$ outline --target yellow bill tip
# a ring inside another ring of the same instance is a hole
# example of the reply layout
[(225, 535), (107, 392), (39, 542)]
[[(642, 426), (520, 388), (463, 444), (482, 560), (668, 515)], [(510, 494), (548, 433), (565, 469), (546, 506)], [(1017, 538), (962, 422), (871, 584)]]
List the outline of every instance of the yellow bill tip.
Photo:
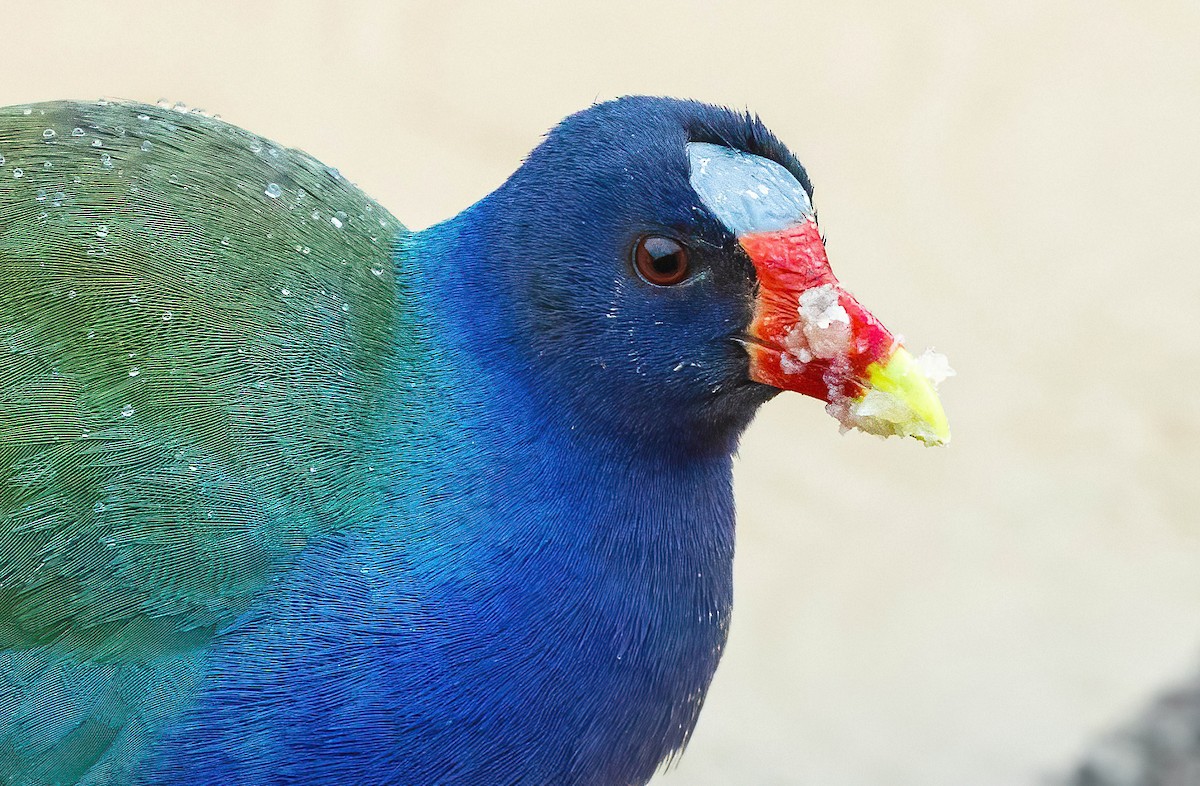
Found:
[(955, 374), (942, 355), (928, 351), (916, 359), (903, 347), (897, 346), (885, 363), (874, 362), (866, 368), (865, 390), (858, 398), (831, 406), (831, 411), (846, 428), (855, 428), (885, 437), (890, 436), (912, 437), (930, 446), (946, 445), (950, 439), (949, 425), (935, 387), (946, 377)]

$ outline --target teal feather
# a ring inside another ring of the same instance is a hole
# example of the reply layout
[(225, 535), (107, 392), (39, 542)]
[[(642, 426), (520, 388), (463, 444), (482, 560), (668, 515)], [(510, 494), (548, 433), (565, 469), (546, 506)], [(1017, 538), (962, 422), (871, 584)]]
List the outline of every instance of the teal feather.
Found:
[(0, 110), (0, 439), (0, 720), (0, 778), (72, 782), (104, 753), (130, 717), (166, 714), (197, 678), (187, 656), (236, 618), (311, 538), (355, 522), (355, 511), (379, 505), (372, 477), (382, 405), (392, 373), (412, 365), (394, 353), (417, 350), (419, 341), (392, 342), (394, 331), (412, 332), (392, 266), (406, 229), (389, 213), (321, 162), (210, 117), (135, 104), (63, 102)]

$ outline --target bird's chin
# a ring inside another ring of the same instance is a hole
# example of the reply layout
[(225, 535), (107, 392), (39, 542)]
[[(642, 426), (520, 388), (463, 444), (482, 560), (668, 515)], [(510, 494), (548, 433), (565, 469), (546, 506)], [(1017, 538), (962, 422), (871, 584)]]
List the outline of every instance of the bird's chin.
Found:
[(701, 429), (717, 443), (733, 443), (751, 422), (760, 406), (783, 391), (775, 387), (746, 379), (742, 379), (727, 386), (713, 395), (701, 409), (702, 414)]
[(727, 393), (728, 397), (732, 399), (740, 405), (755, 410), (760, 406), (770, 400), (783, 391), (777, 387), (747, 379), (733, 386)]

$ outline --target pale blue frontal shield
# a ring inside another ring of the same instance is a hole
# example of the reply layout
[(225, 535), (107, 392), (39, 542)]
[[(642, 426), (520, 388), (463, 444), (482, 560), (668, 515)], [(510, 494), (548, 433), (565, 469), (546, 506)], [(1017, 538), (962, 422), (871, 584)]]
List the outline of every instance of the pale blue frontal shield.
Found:
[(690, 184), (706, 208), (736, 236), (784, 229), (801, 223), (814, 213), (809, 197), (800, 183), (786, 168), (772, 160), (720, 145), (696, 142), (687, 144), (690, 167)]

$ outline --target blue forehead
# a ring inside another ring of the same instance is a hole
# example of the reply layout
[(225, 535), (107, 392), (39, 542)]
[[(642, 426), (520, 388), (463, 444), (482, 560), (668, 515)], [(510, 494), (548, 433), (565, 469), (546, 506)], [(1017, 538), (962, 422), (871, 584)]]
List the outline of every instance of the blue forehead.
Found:
[(802, 222), (814, 213), (808, 194), (794, 176), (783, 166), (769, 159), (716, 144), (694, 142), (687, 145), (690, 168), (690, 184), (705, 207), (736, 236), (784, 229)]

